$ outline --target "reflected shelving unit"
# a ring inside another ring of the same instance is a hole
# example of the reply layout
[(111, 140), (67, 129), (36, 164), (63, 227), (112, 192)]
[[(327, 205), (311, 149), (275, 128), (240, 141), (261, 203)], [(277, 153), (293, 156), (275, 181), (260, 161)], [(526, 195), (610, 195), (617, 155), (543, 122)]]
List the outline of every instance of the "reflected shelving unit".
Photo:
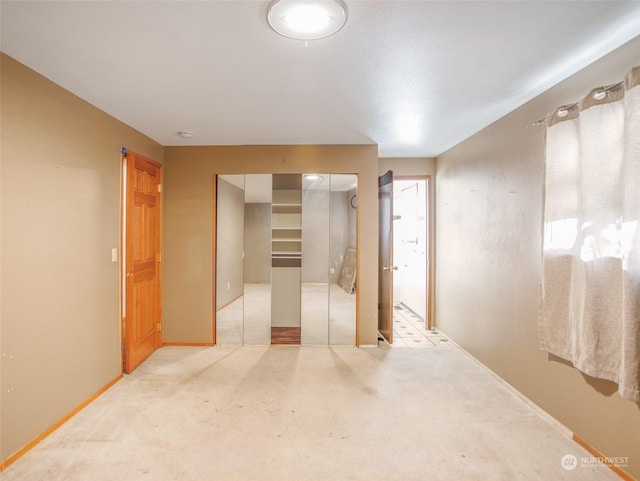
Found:
[(301, 189), (273, 189), (272, 217), (272, 267), (301, 267), (302, 225), (302, 212)]
[(276, 343), (279, 338), (284, 339), (283, 343), (295, 344), (300, 342), (300, 317), (301, 307), (300, 294), (302, 251), (302, 176), (298, 174), (273, 174), (272, 206), (272, 274), (272, 300), (271, 304), (272, 336), (272, 343)]

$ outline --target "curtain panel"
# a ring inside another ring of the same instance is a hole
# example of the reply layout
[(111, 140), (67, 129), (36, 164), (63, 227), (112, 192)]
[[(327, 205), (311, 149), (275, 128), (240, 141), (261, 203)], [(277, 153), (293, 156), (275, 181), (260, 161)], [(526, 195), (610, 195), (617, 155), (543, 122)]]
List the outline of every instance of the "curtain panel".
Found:
[(634, 67), (619, 85), (594, 89), (579, 103), (558, 108), (547, 117), (546, 146), (542, 298), (539, 332), (541, 349), (567, 360), (586, 375), (617, 382), (619, 395), (640, 402), (640, 198), (640, 67)]

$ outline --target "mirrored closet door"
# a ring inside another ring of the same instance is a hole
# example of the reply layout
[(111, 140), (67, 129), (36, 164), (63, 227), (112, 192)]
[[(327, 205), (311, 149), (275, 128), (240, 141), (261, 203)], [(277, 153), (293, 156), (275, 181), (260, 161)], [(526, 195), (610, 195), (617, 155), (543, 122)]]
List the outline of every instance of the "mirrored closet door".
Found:
[(261, 345), (275, 343), (318, 345), (336, 344), (354, 345), (356, 329), (356, 234), (357, 176), (346, 174), (314, 174), (267, 174), (221, 175), (217, 178), (216, 214), (216, 343), (222, 345)]
[(302, 252), (301, 297), (302, 321), (301, 343), (309, 345), (325, 345), (329, 343), (329, 268), (330, 234), (329, 230), (330, 216), (330, 174), (307, 174), (303, 176), (302, 203)]
[(272, 178), (270, 174), (245, 175), (245, 183), (244, 238), (243, 242), (244, 248), (244, 300), (243, 304), (244, 320), (244, 344), (251, 345), (258, 345), (271, 344), (271, 307), (272, 291), (270, 261), (271, 249), (269, 238), (271, 234)]
[(223, 345), (242, 345), (244, 341), (244, 286), (243, 255), (245, 202), (244, 201), (244, 175), (227, 175), (218, 177), (216, 192), (216, 271), (215, 275), (216, 279), (216, 343)]
[(357, 215), (357, 176), (350, 174), (331, 174), (330, 179), (330, 224), (329, 229), (331, 237), (330, 241), (329, 292), (329, 344), (338, 345), (356, 345), (356, 275)]

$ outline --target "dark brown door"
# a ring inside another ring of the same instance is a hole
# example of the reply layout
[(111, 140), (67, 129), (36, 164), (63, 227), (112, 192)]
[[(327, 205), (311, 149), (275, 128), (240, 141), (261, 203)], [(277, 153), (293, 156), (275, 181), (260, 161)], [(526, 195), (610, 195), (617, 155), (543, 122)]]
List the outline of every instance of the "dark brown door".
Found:
[(394, 268), (393, 263), (393, 171), (389, 171), (379, 178), (379, 270), (378, 331), (391, 345), (393, 341), (393, 272)]
[(160, 164), (128, 151), (125, 162), (126, 167), (125, 258), (125, 285), (124, 356), (124, 372), (130, 373), (161, 345), (161, 304), (160, 300), (161, 286), (161, 198), (162, 172)]

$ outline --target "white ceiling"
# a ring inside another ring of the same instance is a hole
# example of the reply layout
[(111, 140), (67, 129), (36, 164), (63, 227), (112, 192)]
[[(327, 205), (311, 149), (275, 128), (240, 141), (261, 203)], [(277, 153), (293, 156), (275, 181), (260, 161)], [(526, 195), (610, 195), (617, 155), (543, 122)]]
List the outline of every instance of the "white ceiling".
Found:
[[(96, 106), (165, 145), (330, 144), (378, 143), (380, 157), (436, 156), (568, 76), (640, 33), (640, 1), (347, 1), (350, 17), (344, 29), (331, 38), (306, 43), (283, 38), (270, 30), (265, 19), (268, 1), (76, 1), (1, 1), (1, 50)], [(181, 130), (194, 131), (193, 140), (182, 140), (176, 133)]]

